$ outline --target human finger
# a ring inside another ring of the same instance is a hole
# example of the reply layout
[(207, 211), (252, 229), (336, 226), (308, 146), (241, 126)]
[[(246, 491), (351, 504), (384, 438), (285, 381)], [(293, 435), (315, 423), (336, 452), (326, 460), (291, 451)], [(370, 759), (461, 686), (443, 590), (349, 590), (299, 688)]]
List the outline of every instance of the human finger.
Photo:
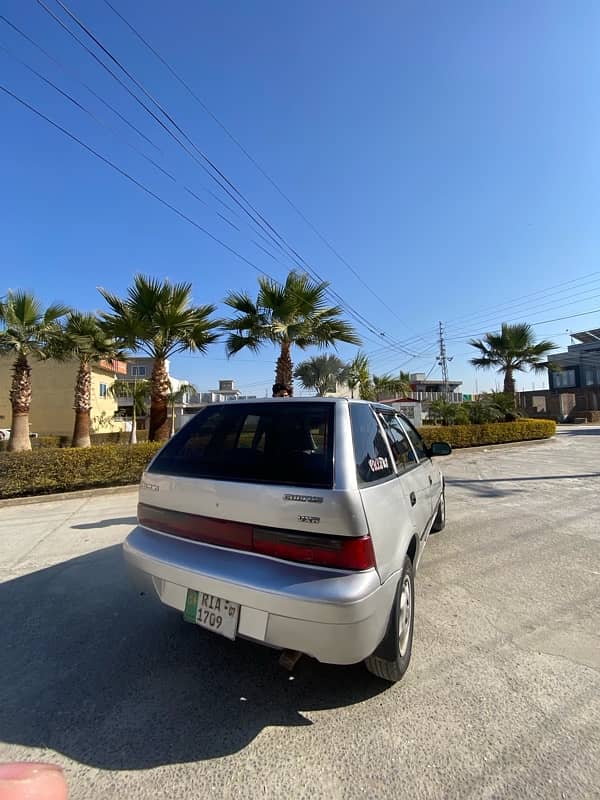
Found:
[(67, 800), (68, 796), (67, 785), (61, 768), (51, 764), (28, 762), (14, 762), (16, 763), (0, 764), (0, 800)]

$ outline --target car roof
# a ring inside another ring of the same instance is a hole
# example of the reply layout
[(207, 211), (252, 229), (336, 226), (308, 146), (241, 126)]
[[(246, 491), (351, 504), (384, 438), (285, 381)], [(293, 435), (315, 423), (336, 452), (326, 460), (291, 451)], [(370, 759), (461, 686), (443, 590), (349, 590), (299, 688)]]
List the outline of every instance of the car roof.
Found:
[(402, 415), (402, 411), (382, 402), (343, 397), (320, 397), (316, 396), (306, 397), (301, 397), (293, 396), (289, 397), (248, 398), (225, 401), (207, 404), (205, 407), (225, 406), (236, 406), (276, 403), (305, 403), (346, 404), (357, 404), (373, 406), (388, 411), (392, 410)]
[(205, 407), (222, 406), (241, 406), (248, 405), (291, 402), (310, 403), (327, 403), (346, 402), (347, 398), (325, 397), (271, 397), (234, 399), (226, 401), (220, 401), (212, 403), (208, 403)]

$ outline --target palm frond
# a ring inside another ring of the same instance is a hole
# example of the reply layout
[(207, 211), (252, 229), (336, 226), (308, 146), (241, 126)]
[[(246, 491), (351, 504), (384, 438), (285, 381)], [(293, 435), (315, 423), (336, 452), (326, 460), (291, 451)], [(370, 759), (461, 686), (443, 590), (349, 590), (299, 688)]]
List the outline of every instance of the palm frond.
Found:
[(51, 355), (51, 347), (61, 331), (60, 319), (70, 310), (65, 304), (54, 303), (45, 308), (42, 303), (33, 293), (22, 290), (9, 290), (4, 301), (0, 303), (0, 353), (12, 353), (44, 359)]
[(244, 315), (255, 315), (258, 313), (256, 304), (247, 293), (231, 291), (224, 299), (223, 303)]
[(230, 357), (244, 349), (248, 349), (252, 352), (258, 352), (265, 342), (264, 338), (260, 338), (252, 334), (244, 335), (240, 333), (230, 333), (227, 337), (225, 343), (227, 356)]
[(307, 273), (291, 270), (283, 285), (265, 277), (258, 278), (259, 290), (255, 302), (244, 292), (230, 292), (223, 302), (239, 313), (223, 323), (223, 329), (232, 332), (227, 340), (227, 351), (230, 356), (246, 347), (255, 352), (263, 341), (287, 346), (296, 345), (302, 349), (314, 345), (322, 347), (334, 346), (341, 341), (359, 345), (360, 339), (350, 324), (342, 319), (343, 310), (339, 306), (328, 307), (326, 301), (327, 282), (314, 282)]
[(218, 340), (218, 329), (223, 323), (211, 317), (216, 308), (213, 304), (197, 305), (192, 304), (192, 285), (188, 282), (173, 283), (167, 279), (161, 280), (138, 273), (127, 291), (127, 297), (122, 299), (101, 288), (100, 292), (112, 310), (102, 314), (102, 325), (116, 340), (132, 350), (140, 350), (157, 359), (164, 360), (176, 353), (191, 351), (205, 352), (208, 346)]

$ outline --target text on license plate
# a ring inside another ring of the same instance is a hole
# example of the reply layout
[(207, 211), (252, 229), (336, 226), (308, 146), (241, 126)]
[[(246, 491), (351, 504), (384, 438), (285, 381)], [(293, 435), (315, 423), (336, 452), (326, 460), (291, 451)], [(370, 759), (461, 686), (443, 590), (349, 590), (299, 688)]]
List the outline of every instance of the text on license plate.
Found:
[(240, 604), (196, 590), (188, 589), (184, 614), (184, 619), (200, 626), (221, 634), (231, 639), (235, 639), (238, 624)]

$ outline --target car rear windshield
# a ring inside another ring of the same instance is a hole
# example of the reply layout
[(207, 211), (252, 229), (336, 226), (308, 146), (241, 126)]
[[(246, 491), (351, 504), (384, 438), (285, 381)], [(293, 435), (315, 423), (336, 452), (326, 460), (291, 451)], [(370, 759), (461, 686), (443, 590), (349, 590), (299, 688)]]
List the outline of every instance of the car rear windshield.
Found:
[(200, 412), (171, 439), (152, 463), (149, 472), (180, 476), (263, 483), (288, 484), (300, 486), (331, 488), (333, 484), (333, 404), (298, 402), (288, 399), (282, 399), (271, 403), (239, 404), (234, 401), (227, 405), (215, 405)]

